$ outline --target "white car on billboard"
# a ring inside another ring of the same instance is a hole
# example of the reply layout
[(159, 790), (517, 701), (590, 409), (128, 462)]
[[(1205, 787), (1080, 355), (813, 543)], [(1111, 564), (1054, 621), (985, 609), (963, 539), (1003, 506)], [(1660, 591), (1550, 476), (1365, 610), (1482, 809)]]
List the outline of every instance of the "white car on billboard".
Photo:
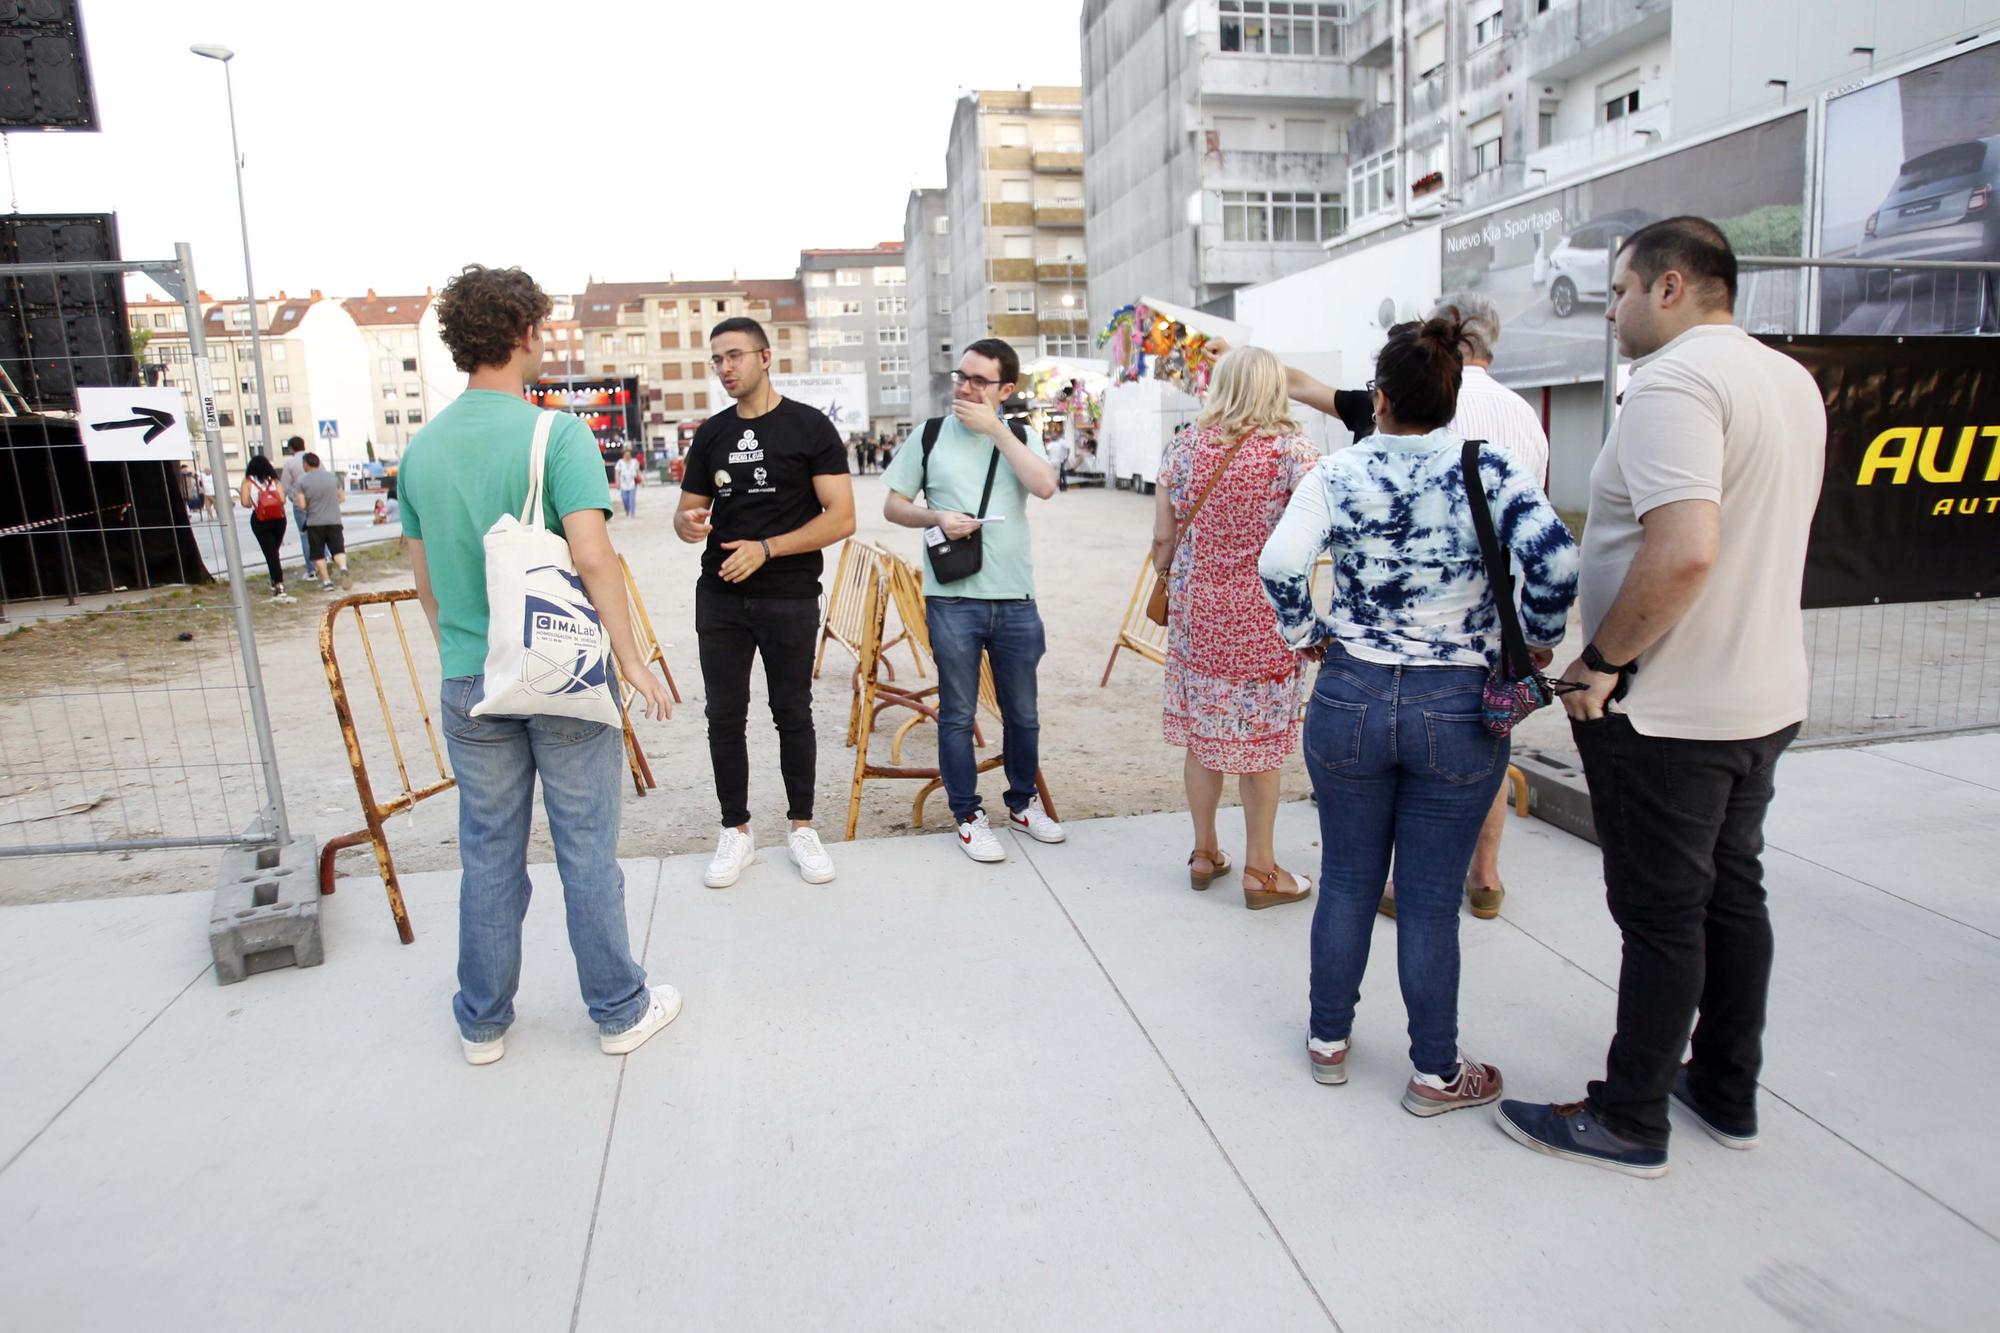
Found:
[(1567, 233), (1548, 257), (1550, 305), (1557, 318), (1568, 318), (1581, 300), (1604, 304), (1608, 296), (1608, 248), (1613, 239), (1628, 236), (1656, 218), (1640, 210), (1623, 210), (1588, 221)]

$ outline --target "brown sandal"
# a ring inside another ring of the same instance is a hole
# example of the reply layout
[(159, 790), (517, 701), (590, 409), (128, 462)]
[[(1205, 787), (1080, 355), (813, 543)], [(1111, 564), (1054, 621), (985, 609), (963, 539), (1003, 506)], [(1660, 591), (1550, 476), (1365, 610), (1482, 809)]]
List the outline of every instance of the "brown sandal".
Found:
[[(1233, 868), (1226, 855), (1222, 851), (1197, 848), (1189, 855), (1189, 877), (1192, 888), (1197, 891), (1206, 891), (1216, 878)], [(1205, 873), (1193, 870), (1193, 863), (1198, 858), (1209, 860), (1212, 869)]]
[(1312, 897), (1310, 880), (1298, 879), (1299, 889), (1290, 892), (1277, 890), (1280, 867), (1261, 869), (1245, 866), (1244, 875), (1261, 883), (1262, 889), (1253, 889), (1246, 885), (1244, 889), (1245, 905), (1248, 910), (1258, 910), (1282, 904), (1300, 902)]

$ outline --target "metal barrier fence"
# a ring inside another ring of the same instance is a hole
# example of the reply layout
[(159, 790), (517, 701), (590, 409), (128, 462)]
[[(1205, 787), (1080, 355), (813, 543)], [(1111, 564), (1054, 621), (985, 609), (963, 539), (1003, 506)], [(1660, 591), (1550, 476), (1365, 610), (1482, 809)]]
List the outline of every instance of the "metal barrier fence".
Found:
[(178, 481), (179, 461), (87, 462), (75, 387), (139, 388), (138, 363), (103, 332), (125, 319), (122, 284), (133, 276), (146, 278), (184, 306), (194, 380), (183, 389), (188, 425), (214, 478), (227, 478), (190, 250), (180, 244), (174, 260), (0, 264), (17, 326), (3, 330), (9, 357), (0, 370), (0, 635), (0, 857), (289, 843), (290, 835), (234, 515), (220, 524), (226, 586), (212, 588)]

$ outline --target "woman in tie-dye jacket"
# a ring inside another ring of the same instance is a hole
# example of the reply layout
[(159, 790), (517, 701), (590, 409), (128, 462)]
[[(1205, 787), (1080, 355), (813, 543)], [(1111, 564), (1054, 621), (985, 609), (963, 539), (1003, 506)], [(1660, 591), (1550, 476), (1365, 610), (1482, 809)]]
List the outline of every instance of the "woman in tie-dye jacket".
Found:
[[(1394, 853), (1398, 965), (1415, 1071), (1402, 1098), (1405, 1108), (1421, 1117), (1493, 1101), (1502, 1093), (1499, 1070), (1463, 1056), (1457, 1043), (1458, 905), (1479, 828), (1505, 775), (1509, 745), (1483, 725), (1480, 694), (1489, 669), (1499, 662), (1500, 624), (1464, 488), (1460, 438), (1451, 432), (1462, 368), (1457, 320), (1398, 325), (1378, 356), (1372, 389), (1377, 432), (1328, 457), (1302, 482), (1263, 552), (1258, 570), (1286, 641), (1297, 650), (1325, 657), (1308, 708), (1303, 744), (1322, 822), (1322, 887), (1313, 922), (1309, 1059), (1320, 1083), (1341, 1084), (1378, 901)], [(1561, 638), (1579, 573), (1577, 547), (1538, 484), (1500, 448), (1482, 448), (1478, 468), (1501, 541), (1521, 571), (1521, 622), (1539, 668)], [(1336, 583), (1329, 613), (1317, 614), (1307, 593), (1310, 569), (1322, 551), (1332, 555)]]

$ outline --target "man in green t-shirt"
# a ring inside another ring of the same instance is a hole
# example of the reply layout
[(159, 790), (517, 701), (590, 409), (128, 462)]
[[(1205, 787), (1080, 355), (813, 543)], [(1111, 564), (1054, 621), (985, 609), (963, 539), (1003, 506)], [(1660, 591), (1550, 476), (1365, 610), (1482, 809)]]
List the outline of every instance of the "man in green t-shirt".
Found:
[[(532, 440), (539, 413), (523, 396), (541, 366), (550, 300), (525, 272), (472, 265), (445, 285), (438, 302), (440, 333), (458, 368), (468, 373), (467, 390), (421, 429), (406, 448), (399, 471), (401, 515), (418, 594), (440, 648), (443, 723), (458, 791), (461, 860), (459, 990), (452, 1003), (468, 1062), (484, 1065), (502, 1057), (521, 965), (521, 931), (530, 891), (526, 857), (537, 775), (558, 861), (581, 991), (608, 1055), (630, 1052), (678, 1016), (682, 999), (671, 985), (652, 986), (631, 953), (618, 845), (624, 759), (621, 729), (557, 716), (471, 715), (482, 696), (489, 618), (483, 538), (502, 514), (519, 514), (526, 502)], [(544, 468), (543, 524), (562, 535), (624, 678), (634, 685), (651, 719), (671, 716), (670, 695), (642, 658), (633, 635), (621, 569), (608, 537), (609, 494), (599, 449), (581, 419), (563, 415), (551, 430)]]
[[(1044, 811), (1037, 792), (1039, 738), (1036, 670), (1046, 648), (1043, 625), (1036, 606), (1026, 508), (1028, 495), (1045, 500), (1055, 493), (1058, 480), (1035, 431), (1002, 422), (998, 406), (1016, 392), (1019, 358), (1007, 342), (989, 337), (968, 345), (954, 374), (952, 413), (912, 434), (886, 470), (885, 517), (892, 523), (925, 530), (924, 590), (931, 647), (938, 669), (938, 763), (962, 850), (976, 862), (1003, 862), (1007, 857), (982, 808), (971, 739), (983, 655), (990, 660), (1003, 724), (1003, 765), (1008, 784), (1004, 797), (1011, 827), (1042, 842), (1062, 842), (1065, 831)], [(940, 580), (932, 552), (976, 534), (982, 549), (976, 573)]]

